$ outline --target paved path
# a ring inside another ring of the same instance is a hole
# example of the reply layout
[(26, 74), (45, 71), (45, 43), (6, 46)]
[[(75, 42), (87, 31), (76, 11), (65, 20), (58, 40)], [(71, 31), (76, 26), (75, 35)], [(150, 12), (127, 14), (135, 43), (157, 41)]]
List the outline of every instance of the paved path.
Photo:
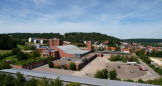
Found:
[(161, 76), (157, 73), (145, 63), (140, 59), (137, 60), (139, 60), (141, 65), (146, 67), (148, 70), (153, 76), (153, 77), (157, 79), (161, 78)]
[[(107, 64), (106, 60), (108, 60), (106, 58), (110, 57), (110, 55), (106, 55), (103, 57), (97, 57), (83, 68), (82, 70), (78, 71), (77, 71), (72, 75), (80, 76), (93, 77), (94, 77), (94, 73), (95, 74), (97, 70), (101, 70), (105, 68)], [(89, 75), (84, 75), (87, 73)]]

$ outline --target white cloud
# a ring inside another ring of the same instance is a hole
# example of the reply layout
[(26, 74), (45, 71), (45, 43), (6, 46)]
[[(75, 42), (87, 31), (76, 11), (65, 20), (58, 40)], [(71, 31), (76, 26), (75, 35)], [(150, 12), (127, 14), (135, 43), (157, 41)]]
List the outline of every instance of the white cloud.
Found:
[[(1, 33), (25, 32), (58, 32), (62, 34), (66, 32), (99, 32), (105, 34), (106, 34), (120, 38), (144, 38), (151, 38), (149, 37), (155, 38), (162, 37), (159, 32), (162, 32), (162, 20), (161, 22), (162, 16), (161, 18), (162, 11), (157, 9), (159, 3), (144, 2), (142, 3), (138, 1), (129, 1), (129, 0), (125, 2), (123, 1), (106, 2), (96, 1), (81, 1), (77, 2), (73, 1), (64, 1), (62, 2), (50, 0), (30, 0), (27, 4), (22, 1), (17, 2), (23, 5), (19, 8), (21, 8), (21, 10), (14, 9), (8, 9), (13, 7), (9, 7), (5, 6), (3, 10), (3, 11), (0, 12), (0, 27)], [(149, 9), (149, 11), (146, 10)]]

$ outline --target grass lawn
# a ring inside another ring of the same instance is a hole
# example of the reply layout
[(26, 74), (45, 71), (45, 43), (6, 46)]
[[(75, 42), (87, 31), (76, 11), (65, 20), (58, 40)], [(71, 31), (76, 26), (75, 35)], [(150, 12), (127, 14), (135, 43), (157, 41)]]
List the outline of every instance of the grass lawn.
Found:
[(22, 50), (25, 48), (21, 45), (17, 45), (18, 48)]
[(0, 50), (0, 54), (4, 54), (11, 51), (12, 50)]
[(7, 60), (13, 60), (17, 61), (17, 59), (13, 57), (17, 56), (15, 55), (11, 56), (10, 56), (3, 59), (1, 59), (6, 61)]

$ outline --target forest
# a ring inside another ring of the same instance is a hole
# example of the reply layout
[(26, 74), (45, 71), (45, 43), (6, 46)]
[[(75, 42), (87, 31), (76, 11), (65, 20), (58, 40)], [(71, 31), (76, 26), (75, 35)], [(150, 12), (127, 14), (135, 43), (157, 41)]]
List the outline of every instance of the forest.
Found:
[(115, 46), (115, 44), (120, 44), (120, 39), (110, 36), (107, 36), (109, 35), (94, 32), (90, 33), (76, 32), (71, 32), (69, 33), (65, 33), (65, 35), (62, 35), (58, 33), (11, 33), (7, 34), (12, 36), (12, 38), (27, 39), (30, 37), (48, 38), (47, 39), (53, 38), (51, 39), (55, 38), (59, 38), (64, 40), (65, 41), (69, 41), (75, 43), (83, 43), (84, 40), (92, 41), (96, 41), (105, 42), (103, 41), (107, 40), (109, 41), (109, 45), (111, 46)]
[(17, 47), (17, 43), (16, 40), (11, 39), (8, 35), (4, 34), (0, 34), (0, 50), (9, 50), (13, 48), (16, 48)]

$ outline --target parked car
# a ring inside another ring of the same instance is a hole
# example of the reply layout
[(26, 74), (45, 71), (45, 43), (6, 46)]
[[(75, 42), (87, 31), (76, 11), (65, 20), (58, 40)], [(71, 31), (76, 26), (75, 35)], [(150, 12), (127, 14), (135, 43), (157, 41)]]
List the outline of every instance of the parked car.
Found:
[(148, 69), (144, 66), (139, 66), (139, 69), (143, 71), (148, 71)]

